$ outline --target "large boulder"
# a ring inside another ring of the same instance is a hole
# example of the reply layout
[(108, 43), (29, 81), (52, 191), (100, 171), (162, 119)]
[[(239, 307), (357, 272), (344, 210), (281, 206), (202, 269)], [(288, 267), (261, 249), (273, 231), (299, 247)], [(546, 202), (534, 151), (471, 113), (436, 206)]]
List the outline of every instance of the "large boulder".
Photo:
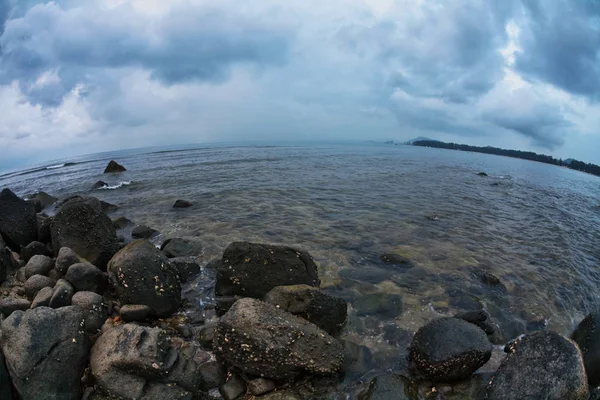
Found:
[(110, 219), (102, 210), (101, 204), (97, 199), (89, 197), (74, 197), (64, 203), (60, 208), (53, 220), (51, 225), (52, 245), (56, 255), (62, 247), (70, 247), (78, 256), (82, 257), (102, 270), (106, 270), (107, 263), (119, 248), (115, 229)]
[(139, 240), (131, 243), (117, 253), (110, 261), (108, 269), (112, 281), (122, 304), (135, 304), (146, 305), (152, 308), (157, 316), (162, 318), (170, 316), (179, 308), (181, 301), (181, 285), (177, 270), (159, 250), (149, 242), (143, 240)]
[(413, 338), (410, 347), (410, 359), (412, 369), (429, 379), (440, 382), (450, 382), (465, 379), (482, 366), (491, 358), (492, 346), (483, 330), (473, 324), (457, 318), (440, 318), (430, 322), (419, 329)]
[(521, 337), (508, 346), (508, 355), (494, 376), (487, 390), (487, 400), (498, 400), (543, 399), (552, 400), (587, 400), (589, 395), (588, 383), (581, 353), (575, 344), (568, 339), (554, 332), (543, 331)]
[(126, 168), (115, 161), (111, 160), (106, 167), (104, 171), (104, 173), (115, 173), (122, 172), (126, 171)]
[(293, 314), (301, 317), (313, 323), (330, 334), (334, 334), (338, 332), (344, 324), (347, 318), (347, 304), (343, 299), (330, 296), (322, 292), (317, 288), (306, 285), (294, 285), (292, 286), (280, 286), (273, 289), (265, 296), (265, 301)]
[(572, 336), (573, 341), (577, 344), (582, 353), (584, 363), (588, 379), (590, 386), (595, 387), (600, 385), (600, 312), (596, 312), (590, 314), (584, 318), (573, 333)]
[(216, 296), (237, 296), (263, 299), (266, 294), (275, 287), (302, 284), (318, 287), (320, 283), (316, 264), (310, 254), (290, 247), (259, 244), (244, 242), (234, 242), (227, 247), (223, 255), (222, 260), (217, 272), (215, 292)]
[(245, 298), (237, 301), (225, 315), (219, 320), (215, 334), (214, 345), (219, 359), (249, 374), (274, 379), (284, 379), (291, 378), (304, 372), (320, 375), (328, 375), (338, 373), (342, 369), (344, 360), (344, 349), (340, 343), (315, 325), (271, 305), (255, 299)]
[(42, 191), (29, 196), (29, 201), (34, 203), (37, 210), (42, 210), (52, 205), (59, 200), (55, 197), (50, 195)]
[(26, 246), (37, 239), (37, 220), (35, 206), (19, 197), (8, 189), (4, 189), (0, 194), (0, 233), (7, 245), (15, 251), (19, 251), (21, 247)]
[(113, 328), (103, 333), (92, 348), (90, 359), (91, 370), (99, 386), (110, 395), (126, 399), (141, 399), (156, 400), (180, 398), (179, 395), (189, 396), (214, 387), (214, 383), (207, 381), (204, 367), (211, 362), (211, 355), (192, 345), (180, 351), (172, 347), (168, 335), (160, 329), (140, 326), (135, 324), (124, 324)]
[(1, 345), (14, 386), (22, 399), (51, 400), (80, 400), (82, 395), (81, 379), (88, 362), (88, 354), (91, 344), (81, 329), (85, 320), (82, 311), (75, 307), (66, 307), (58, 309), (40, 307), (26, 312), (16, 311), (2, 322), (2, 336)]

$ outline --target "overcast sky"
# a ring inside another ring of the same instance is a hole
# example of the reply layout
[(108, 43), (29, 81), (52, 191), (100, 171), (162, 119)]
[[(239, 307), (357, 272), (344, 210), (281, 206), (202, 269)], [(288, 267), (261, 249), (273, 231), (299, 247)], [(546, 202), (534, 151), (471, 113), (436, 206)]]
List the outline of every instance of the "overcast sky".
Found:
[(600, 163), (600, 2), (589, 0), (504, 0), (500, 1), (392, 0), (60, 0), (54, 1), (0, 0), (0, 168), (108, 150), (156, 145), (248, 140), (404, 140), (419, 136), (463, 143), (529, 150)]

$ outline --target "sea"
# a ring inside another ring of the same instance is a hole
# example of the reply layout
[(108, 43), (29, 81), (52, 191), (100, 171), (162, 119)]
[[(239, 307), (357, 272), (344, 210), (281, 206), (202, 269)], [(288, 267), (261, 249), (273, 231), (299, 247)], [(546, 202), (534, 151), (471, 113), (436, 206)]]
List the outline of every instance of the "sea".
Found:
[[(349, 302), (349, 319), (341, 337), (371, 350), (370, 363), (381, 369), (394, 370), (406, 363), (406, 349), (416, 329), (433, 319), (484, 307), (507, 341), (522, 334), (548, 328), (568, 336), (586, 314), (600, 307), (600, 178), (561, 167), (507, 157), (431, 148), (371, 143), (349, 144), (203, 145), (121, 151), (55, 161), (33, 168), (0, 175), (0, 188), (7, 187), (24, 197), (41, 190), (60, 198), (76, 194), (90, 195), (118, 206), (109, 216), (114, 219), (121, 216), (161, 232), (153, 241), (158, 245), (167, 238), (194, 236), (203, 243), (202, 266), (220, 256), (229, 243), (236, 241), (281, 244), (306, 249), (318, 263), (322, 289)], [(207, 269), (185, 288), (187, 299), (212, 319), (214, 271)], [(398, 254), (414, 262), (413, 268), (398, 268), (382, 262), (382, 254)], [(106, 165), (113, 158), (128, 169), (120, 174), (102, 174)], [(188, 209), (172, 209), (176, 199), (187, 199), (195, 204)], [(481, 274), (493, 274), (501, 284), (490, 285)], [(99, 179), (108, 184), (104, 189), (91, 189)], [(129, 240), (128, 231), (118, 232)]]

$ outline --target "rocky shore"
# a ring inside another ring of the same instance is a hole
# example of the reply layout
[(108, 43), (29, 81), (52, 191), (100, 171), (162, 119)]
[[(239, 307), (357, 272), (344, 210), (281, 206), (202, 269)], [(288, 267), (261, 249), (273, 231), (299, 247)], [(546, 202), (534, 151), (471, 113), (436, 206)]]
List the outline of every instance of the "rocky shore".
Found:
[[(263, 399), (270, 400), (325, 399), (377, 400), (382, 399), (599, 399), (600, 395), (594, 388), (600, 384), (600, 314), (594, 312), (584, 319), (570, 338), (545, 330), (506, 340), (485, 310), (477, 309), (454, 316), (435, 319), (421, 327), (411, 338), (406, 365), (390, 371), (368, 368), (363, 361), (370, 358), (369, 348), (342, 338), (349, 311), (346, 301), (320, 290), (319, 268), (308, 251), (280, 245), (234, 242), (224, 249), (222, 257), (207, 263), (198, 259), (203, 244), (192, 237), (168, 238), (159, 247), (147, 240), (158, 234), (152, 228), (136, 225), (123, 217), (112, 221), (106, 212), (115, 207), (92, 197), (75, 196), (59, 200), (42, 192), (23, 200), (6, 188), (0, 194), (0, 399), (157, 399)], [(206, 319), (187, 312), (191, 301), (204, 302), (183, 296), (198, 274), (208, 269), (214, 273), (214, 318)], [(412, 268), (412, 262), (398, 255), (384, 254), (381, 260), (391, 268)], [(391, 298), (378, 308), (402, 308), (401, 299)], [(131, 226), (131, 237), (118, 237), (118, 229)], [(117, 173), (125, 168), (112, 162), (106, 172)], [(482, 276), (491, 285), (502, 286), (493, 275)], [(51, 217), (43, 212), (51, 206), (55, 211)], [(190, 202), (178, 201), (177, 208)]]

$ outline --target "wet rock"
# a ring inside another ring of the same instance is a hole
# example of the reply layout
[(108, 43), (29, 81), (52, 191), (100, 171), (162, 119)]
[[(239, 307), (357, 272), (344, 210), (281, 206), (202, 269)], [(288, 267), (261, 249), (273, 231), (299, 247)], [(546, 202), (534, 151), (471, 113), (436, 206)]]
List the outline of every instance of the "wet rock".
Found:
[(49, 307), (52, 296), (54, 291), (52, 287), (47, 286), (39, 290), (31, 304), (31, 309), (39, 307)]
[(106, 167), (104, 171), (104, 173), (115, 173), (122, 172), (126, 171), (126, 168), (115, 161), (111, 160)]
[(250, 393), (255, 396), (259, 396), (270, 392), (274, 390), (276, 386), (274, 382), (270, 380), (263, 378), (259, 378), (247, 382), (247, 386)]
[(480, 172), (477, 174), (478, 176), (487, 177), (488, 175), (488, 174), (484, 172)]
[(445, 291), (449, 297), (449, 305), (459, 309), (471, 311), (474, 310), (478, 310), (483, 308), (483, 304), (481, 302), (477, 297), (470, 294), (460, 289), (454, 288), (450, 288)]
[(571, 341), (554, 332), (544, 331), (528, 335), (518, 339), (510, 345), (508, 355), (494, 376), (487, 390), (487, 400), (545, 399), (583, 400), (588, 399), (589, 388), (581, 354), (576, 345)]
[(183, 238), (174, 238), (168, 239), (161, 245), (161, 249), (166, 256), (170, 258), (181, 257), (196, 257), (202, 254), (203, 252), (202, 244), (200, 242), (198, 238), (192, 237), (185, 237)]
[(86, 263), (77, 263), (70, 266), (65, 276), (65, 279), (70, 282), (77, 291), (90, 291), (102, 294), (106, 289), (108, 284), (106, 275), (99, 269), (93, 265)]
[(55, 282), (48, 277), (41, 275), (33, 275), (24, 283), (24, 287), (26, 295), (29, 299), (33, 299), (40, 290), (45, 287), (54, 287)]
[(150, 318), (153, 314), (152, 308), (146, 305), (123, 305), (120, 309), (120, 316), (123, 321), (127, 322), (140, 321), (144, 321)]
[(64, 247), (59, 250), (56, 260), (55, 265), (55, 269), (63, 276), (66, 274), (70, 266), (74, 264), (82, 262), (82, 261), (73, 250), (67, 247)]
[(54, 400), (60, 392), (60, 400), (80, 400), (82, 395), (81, 379), (88, 362), (88, 356), (90, 345), (88, 338), (80, 329), (83, 324), (83, 312), (76, 307), (66, 307), (58, 309), (40, 307), (32, 310), (14, 312), (2, 322), (2, 348), (13, 383), (22, 399)]
[(134, 225), (134, 223), (130, 220), (122, 216), (114, 220), (113, 221), (113, 225), (117, 230), (120, 229), (121, 229)]
[(192, 202), (185, 200), (178, 199), (175, 203), (174, 202), (173, 208), (187, 208), (192, 206), (193, 204)]
[(74, 294), (75, 290), (71, 284), (67, 281), (63, 279), (59, 279), (54, 288), (52, 296), (50, 300), (49, 306), (52, 308), (58, 308), (65, 307), (71, 305), (71, 301)]
[(589, 400), (600, 400), (600, 388), (596, 388), (592, 390), (590, 390), (590, 395)]
[(200, 367), (198, 372), (201, 378), (200, 390), (207, 391), (217, 388), (226, 381), (227, 371), (219, 362), (213, 360), (203, 363)]
[(8, 189), (4, 189), (0, 194), (0, 233), (5, 243), (15, 251), (19, 251), (21, 247), (26, 246), (37, 239), (37, 220), (35, 206), (19, 197)]
[(196, 339), (204, 349), (212, 350), (217, 324), (215, 323), (209, 323), (199, 328), (196, 334)]
[(477, 326), (481, 329), (488, 335), (492, 335), (496, 332), (497, 328), (491, 323), (489, 314), (485, 310), (481, 310), (473, 311), (456, 314), (454, 318), (459, 318), (464, 320)]
[(361, 316), (372, 315), (377, 315), (384, 318), (394, 318), (402, 314), (403, 310), (403, 306), (402, 297), (399, 295), (392, 295), (384, 293), (372, 293), (362, 295), (352, 302), (353, 307), (356, 309), (357, 315)]
[(19, 310), (24, 311), (30, 308), (31, 304), (27, 299), (20, 299), (8, 297), (0, 299), (0, 313), (6, 318), (15, 311)]
[(108, 184), (106, 182), (99, 180), (101, 181), (97, 181), (91, 188), (93, 190), (108, 187)]
[(52, 220), (52, 218), (42, 214), (37, 214), (36, 218), (37, 220), (37, 233), (38, 241), (42, 243), (47, 244), (51, 242), (51, 232), (50, 228)]
[(363, 375), (367, 372), (372, 369), (372, 355), (370, 350), (366, 346), (360, 345), (348, 340), (343, 340), (344, 350), (344, 370), (347, 376), (355, 376), (359, 377)]
[(492, 347), (484, 331), (472, 324), (458, 318), (440, 318), (430, 322), (418, 330), (413, 339), (410, 348), (410, 354), (411, 368), (428, 378), (437, 382), (451, 382), (467, 378), (490, 359), (492, 351)]
[(379, 268), (367, 267), (351, 267), (347, 268), (343, 268), (339, 273), (339, 276), (347, 280), (377, 284), (386, 280), (389, 280), (393, 272), (384, 270)]
[(283, 310), (299, 316), (313, 323), (328, 333), (333, 334), (337, 333), (345, 323), (347, 318), (347, 303), (342, 299), (330, 296), (322, 292), (317, 288), (306, 285), (294, 285), (292, 286), (281, 286), (273, 288), (265, 297), (265, 302), (269, 303)]
[(217, 272), (215, 292), (216, 296), (241, 296), (262, 299), (273, 287), (302, 284), (318, 287), (320, 283), (316, 265), (309, 253), (289, 247), (264, 245), (245, 242), (234, 242), (228, 246), (223, 255), (221, 264)]
[[(7, 278), (9, 271), (13, 271), (13, 262), (12, 255), (10, 251), (7, 247), (0, 247), (0, 284)], [(24, 269), (23, 272), (24, 274)]]
[(391, 374), (387, 375), (384, 375), (373, 378), (370, 382), (362, 387), (357, 393), (356, 400), (387, 400), (391, 399), (400, 400), (407, 400), (411, 399), (406, 394), (406, 386), (402, 377), (398, 375)]
[(0, 399), (4, 399), (9, 400), (16, 398), (14, 394), (13, 388), (10, 376), (6, 367), (5, 358), (0, 350)]
[(27, 279), (34, 275), (47, 275), (54, 267), (54, 261), (49, 257), (42, 255), (34, 255), (25, 266), (25, 276)]
[(47, 248), (45, 244), (37, 241), (34, 241), (29, 244), (23, 248), (22, 248), (21, 252), (21, 256), (25, 263), (28, 263), (32, 257), (36, 255), (40, 255), (50, 257), (52, 256), (52, 252)]
[(144, 225), (137, 225), (133, 230), (131, 235), (133, 239), (148, 239), (157, 234), (159, 232), (155, 230)]
[(165, 318), (177, 311), (181, 302), (181, 286), (176, 268), (172, 266), (168, 259), (154, 246), (145, 240), (139, 240), (131, 243), (121, 250), (111, 259), (108, 268), (111, 278), (122, 304), (138, 304), (150, 306), (158, 317)]
[(243, 395), (246, 391), (246, 385), (244, 380), (237, 374), (233, 374), (224, 384), (219, 387), (219, 391), (225, 400), (234, 400)]
[(29, 201), (33, 202), (36, 208), (40, 211), (56, 203), (58, 199), (57, 198), (46, 193), (42, 191), (35, 194), (29, 197)]
[(100, 203), (96, 198), (82, 197), (76, 197), (67, 201), (62, 205), (54, 218), (51, 226), (52, 242), (55, 254), (63, 247), (69, 247), (78, 255), (102, 270), (106, 270), (107, 263), (119, 248), (116, 236), (116, 232), (109, 217), (103, 211)]
[(188, 281), (192, 278), (196, 276), (201, 272), (201, 268), (199, 264), (195, 260), (193, 257), (176, 257), (170, 259), (171, 263), (176, 267), (179, 272), (180, 279), (182, 283), (186, 283)]
[(104, 300), (102, 296), (94, 292), (86, 291), (81, 291), (74, 294), (71, 302), (73, 306), (78, 306), (83, 310), (85, 323), (84, 328), (89, 333), (95, 333), (102, 328), (102, 326), (108, 317), (107, 309), (104, 303)]
[(259, 300), (247, 298), (237, 301), (219, 321), (215, 335), (215, 346), (219, 359), (250, 374), (273, 379), (285, 379), (293, 377), (303, 372), (319, 375), (328, 375), (338, 373), (343, 367), (343, 349), (340, 343), (313, 324)]
[(100, 201), (100, 204), (102, 212), (107, 213), (107, 214), (117, 210), (120, 208), (118, 206), (104, 201)]
[(546, 329), (548, 322), (548, 320), (543, 317), (534, 317), (526, 322), (526, 329), (528, 333), (530, 333), (540, 331)]
[(394, 267), (394, 269), (403, 270), (407, 270), (412, 268), (416, 265), (412, 261), (405, 257), (396, 254), (390, 253), (385, 253), (380, 256), (381, 261), (387, 265)]
[(574, 331), (571, 338), (578, 346), (581, 351), (589, 383), (593, 387), (600, 386), (600, 380), (600, 312), (595, 312), (586, 316)]

